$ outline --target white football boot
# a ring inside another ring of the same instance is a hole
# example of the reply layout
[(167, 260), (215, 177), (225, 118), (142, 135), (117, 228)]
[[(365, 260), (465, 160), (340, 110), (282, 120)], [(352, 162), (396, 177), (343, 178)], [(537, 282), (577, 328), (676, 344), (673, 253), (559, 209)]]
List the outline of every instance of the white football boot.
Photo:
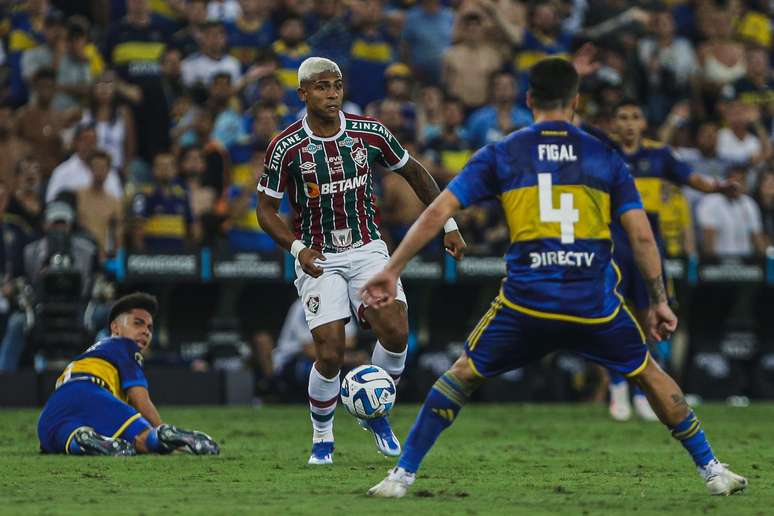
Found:
[(735, 493), (744, 491), (748, 484), (747, 479), (729, 470), (727, 464), (722, 464), (715, 459), (705, 466), (697, 468), (698, 472), (704, 477), (706, 487), (711, 495), (729, 496)]
[(610, 396), (609, 412), (613, 419), (617, 421), (628, 421), (632, 415), (632, 409), (629, 397), (629, 387), (628, 382), (623, 382), (618, 384), (610, 384), (609, 388)]
[(402, 498), (416, 479), (416, 475), (405, 470), (399, 467), (395, 467), (389, 472), (388, 476), (376, 485), (369, 489), (367, 493), (370, 496), (389, 498)]
[(658, 421), (658, 417), (650, 405), (648, 401), (646, 396), (642, 394), (638, 394), (633, 396), (633, 404), (635, 411), (640, 418), (645, 421)]

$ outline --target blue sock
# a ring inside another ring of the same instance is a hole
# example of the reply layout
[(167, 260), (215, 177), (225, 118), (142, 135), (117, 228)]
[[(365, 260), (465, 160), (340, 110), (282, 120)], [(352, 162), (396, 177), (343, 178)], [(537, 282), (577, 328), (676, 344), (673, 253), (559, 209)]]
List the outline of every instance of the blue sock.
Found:
[(627, 379), (622, 375), (618, 373), (611, 370), (609, 370), (610, 382), (613, 385), (617, 385), (622, 383), (627, 382)]
[(404, 444), (404, 450), (398, 462), (398, 466), (412, 473), (417, 471), (421, 462), (435, 442), (442, 431), (451, 425), (464, 404), (468, 399), (473, 390), (471, 386), (465, 384), (449, 371), (439, 378), (431, 389)]
[(158, 433), (157, 428), (151, 428), (146, 438), (146, 446), (150, 452), (157, 453), (168, 453), (167, 447), (161, 443), (158, 437)]
[(672, 436), (676, 439), (680, 441), (683, 446), (691, 455), (696, 465), (700, 467), (704, 467), (711, 461), (716, 459), (701, 427), (701, 423), (692, 410), (685, 419), (677, 425), (671, 428)]

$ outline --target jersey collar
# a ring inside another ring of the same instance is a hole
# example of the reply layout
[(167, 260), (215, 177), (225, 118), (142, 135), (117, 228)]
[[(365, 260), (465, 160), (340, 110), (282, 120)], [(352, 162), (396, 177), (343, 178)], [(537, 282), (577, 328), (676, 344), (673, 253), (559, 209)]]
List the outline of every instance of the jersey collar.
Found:
[(303, 117), (302, 124), (303, 128), (308, 137), (316, 140), (323, 141), (335, 141), (341, 137), (346, 130), (346, 120), (343, 112), (340, 109), (339, 113), (340, 121), (340, 128), (338, 132), (333, 136), (329, 137), (321, 137), (314, 134), (309, 126), (307, 121), (308, 115)]

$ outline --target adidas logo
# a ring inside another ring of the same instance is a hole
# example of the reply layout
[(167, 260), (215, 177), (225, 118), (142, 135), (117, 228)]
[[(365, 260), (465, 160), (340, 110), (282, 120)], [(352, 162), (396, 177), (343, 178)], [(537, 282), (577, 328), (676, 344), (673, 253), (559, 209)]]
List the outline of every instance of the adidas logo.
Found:
[(435, 408), (431, 411), (440, 417), (452, 423), (455, 417), (454, 412), (450, 409), (439, 409)]

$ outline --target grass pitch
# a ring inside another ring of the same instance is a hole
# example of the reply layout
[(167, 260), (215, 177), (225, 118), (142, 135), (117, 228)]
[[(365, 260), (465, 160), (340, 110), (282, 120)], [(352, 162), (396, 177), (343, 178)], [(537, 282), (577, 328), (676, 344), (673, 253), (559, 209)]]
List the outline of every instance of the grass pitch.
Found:
[[(383, 477), (393, 463), (377, 454), (369, 434), (359, 429), (353, 419), (340, 408), (336, 420), (337, 447), (334, 467), (308, 467), (310, 431), (308, 411), (302, 406), (250, 408), (161, 408), (164, 420), (208, 432), (222, 444), (222, 456), (210, 458), (183, 455), (106, 458), (47, 456), (37, 453), (35, 410), (0, 410), (0, 514), (316, 514), (546, 514), (759, 514), (774, 515), (774, 404), (754, 404), (748, 408), (730, 408), (723, 405), (705, 405), (696, 410), (718, 456), (751, 481), (744, 496), (709, 498), (686, 453), (658, 423), (610, 421), (603, 405), (573, 405), (478, 405), (466, 407), (452, 428), (446, 431), (429, 455), (410, 494), (402, 500), (369, 499), (364, 492)], [(404, 439), (419, 407), (399, 404), (393, 416), (395, 431)]]

